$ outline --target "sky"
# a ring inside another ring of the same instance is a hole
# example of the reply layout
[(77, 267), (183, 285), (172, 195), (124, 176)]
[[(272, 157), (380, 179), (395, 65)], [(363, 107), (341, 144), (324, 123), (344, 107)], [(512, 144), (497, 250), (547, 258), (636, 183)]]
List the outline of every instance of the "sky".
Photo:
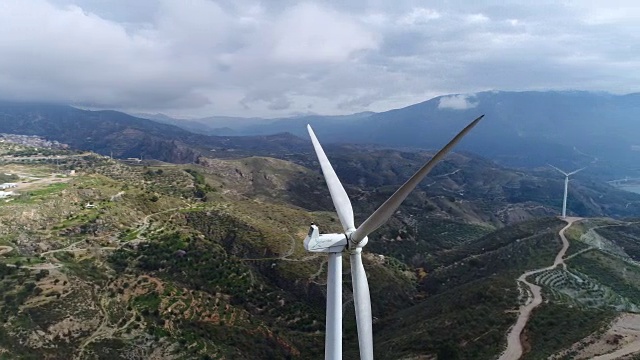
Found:
[[(0, 99), (65, 103), (88, 108), (106, 108), (134, 112), (163, 113), (179, 117), (201, 117), (217, 115), (252, 117), (276, 117), (300, 114), (345, 114), (366, 111), (382, 111), (406, 106), (446, 94), (465, 94), (489, 90), (585, 90), (618, 93), (640, 92), (640, 1), (550, 1), (447, 0), (443, 1), (389, 0), (259, 1), (239, 0), (0, 0)], [(465, 107), (465, 98), (452, 96), (450, 107)]]

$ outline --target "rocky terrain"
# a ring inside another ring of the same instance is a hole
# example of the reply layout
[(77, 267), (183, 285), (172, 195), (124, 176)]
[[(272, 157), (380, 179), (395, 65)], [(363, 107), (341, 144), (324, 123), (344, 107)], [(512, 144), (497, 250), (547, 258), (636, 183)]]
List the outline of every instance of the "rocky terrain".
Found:
[[(293, 162), (265, 157), (233, 159), (200, 158), (195, 165), (144, 161), (131, 164), (90, 153), (64, 152), (47, 155), (17, 144), (1, 147), (0, 172), (18, 178), (17, 195), (0, 201), (0, 358), (15, 359), (129, 359), (280, 358), (319, 359), (323, 357), (326, 258), (303, 251), (302, 242), (309, 222), (316, 222), (323, 231), (340, 231), (325, 184), (312, 159), (299, 155)], [(566, 224), (556, 218), (561, 181), (545, 179), (544, 172), (525, 173), (507, 169), (470, 155), (454, 154), (441, 163), (399, 210), (390, 223), (372, 235), (364, 260), (372, 290), (376, 357), (383, 359), (426, 357), (496, 359), (507, 346), (507, 332), (515, 322), (520, 305), (527, 303), (526, 289), (516, 280), (523, 272), (551, 265), (562, 244), (557, 233)], [(634, 220), (619, 217), (633, 214), (634, 196), (593, 181), (577, 180), (572, 185), (570, 212), (591, 217), (576, 223), (565, 232), (570, 245), (564, 258), (567, 268), (555, 268), (526, 277), (542, 289), (543, 304), (533, 312), (523, 332), (525, 359), (580, 352), (587, 337), (600, 337), (618, 314), (635, 313), (640, 305), (640, 280), (635, 247), (640, 233)], [(358, 222), (386, 198), (429, 154), (375, 149), (343, 155), (328, 151), (352, 198)], [(349, 278), (344, 277), (345, 358), (357, 358), (356, 335)], [(598, 351), (602, 354), (622, 349), (613, 345)], [(630, 334), (620, 344), (635, 343)]]

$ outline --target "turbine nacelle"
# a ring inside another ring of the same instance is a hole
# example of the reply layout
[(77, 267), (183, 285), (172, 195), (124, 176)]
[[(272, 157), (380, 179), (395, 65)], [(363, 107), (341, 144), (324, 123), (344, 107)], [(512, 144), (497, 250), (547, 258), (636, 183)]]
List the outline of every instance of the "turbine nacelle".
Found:
[(312, 224), (309, 229), (308, 235), (304, 240), (304, 248), (310, 252), (324, 252), (329, 253), (342, 252), (348, 243), (346, 234), (339, 234), (335, 233), (329, 234), (320, 234), (318, 227), (314, 224)]
[(364, 237), (361, 241), (357, 242), (351, 240), (351, 235), (355, 231), (351, 231), (345, 234), (332, 233), (326, 234), (320, 234), (319, 229), (315, 224), (312, 224), (309, 229), (307, 236), (304, 240), (303, 244), (305, 249), (310, 252), (324, 252), (329, 253), (342, 252), (347, 246), (352, 253), (358, 249), (362, 249), (368, 242), (368, 237)]

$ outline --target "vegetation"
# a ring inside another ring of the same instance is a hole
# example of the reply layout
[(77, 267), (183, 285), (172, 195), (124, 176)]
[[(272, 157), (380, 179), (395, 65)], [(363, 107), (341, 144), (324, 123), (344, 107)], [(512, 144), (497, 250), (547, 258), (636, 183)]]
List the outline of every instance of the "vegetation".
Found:
[(191, 169), (185, 169), (186, 172), (193, 176), (195, 188), (194, 186), (194, 196), (203, 200), (206, 200), (207, 193), (214, 192), (217, 190), (211, 186), (206, 182), (205, 178), (202, 174), (195, 170)]
[(571, 259), (569, 262), (573, 268), (585, 274), (594, 279), (599, 283), (604, 284), (612, 289), (618, 294), (629, 299), (640, 305), (640, 266), (629, 264), (619, 259), (601, 252), (588, 252)]
[(14, 174), (10, 174), (0, 173), (0, 184), (4, 183), (8, 183), (15, 182), (19, 180), (19, 178), (18, 176)]
[[(12, 250), (0, 257), (0, 353), (6, 350), (14, 358), (133, 358), (137, 357), (318, 359), (323, 358), (326, 262), (323, 254), (306, 254), (301, 243), (311, 222), (317, 223), (323, 232), (342, 232), (321, 175), (303, 166), (308, 160), (300, 158), (295, 163), (263, 157), (229, 160), (199, 158), (198, 164), (184, 165), (149, 163), (129, 165), (94, 155), (63, 153), (60, 169), (76, 169), (75, 176), (53, 175), (59, 168), (45, 158), (33, 163), (10, 160), (6, 173), (26, 173), (37, 179), (21, 196), (0, 205), (0, 243)], [(519, 175), (456, 154), (436, 169), (430, 181), (410, 197), (388, 224), (372, 235), (364, 259), (372, 295), (376, 357), (383, 359), (417, 356), (435, 356), (450, 358), (495, 358), (504, 346), (506, 334), (522, 301), (515, 280), (523, 271), (550, 265), (561, 244), (557, 234), (565, 222), (545, 216), (547, 210), (525, 203), (510, 204), (504, 198), (510, 191), (494, 183), (518, 183)], [(527, 356), (547, 355), (605, 320), (616, 303), (632, 307), (637, 273), (624, 259), (589, 250), (569, 260), (571, 273), (593, 283), (608, 282), (607, 305), (591, 314), (590, 305), (553, 287), (570, 276), (561, 271), (544, 273), (534, 279), (543, 286), (550, 308), (540, 308), (541, 323), (532, 322), (527, 331), (530, 341), (540, 343), (540, 349)], [(385, 200), (428, 154), (385, 151), (383, 157), (378, 150), (339, 160), (338, 172), (345, 175), (347, 191), (353, 196), (357, 217), (365, 216)], [(348, 258), (344, 258), (345, 358), (358, 358)], [(567, 331), (567, 337), (557, 340), (544, 335), (581, 316), (581, 330)], [(589, 228), (612, 224), (605, 222), (578, 228), (569, 235), (573, 246)], [(529, 195), (528, 190), (518, 194), (524, 202)]]
[(600, 234), (606, 238), (613, 240), (618, 245), (623, 248), (628, 255), (636, 261), (640, 261), (640, 223), (630, 222), (632, 223), (624, 224), (617, 226), (602, 227), (595, 230)]
[(513, 278), (505, 276), (492, 276), (455, 287), (428, 298), (419, 304), (401, 311), (397, 314), (374, 327), (376, 358), (385, 359), (394, 359), (422, 354), (437, 354), (448, 353), (452, 358), (467, 359), (486, 359), (494, 357), (501, 351), (506, 332), (516, 319), (513, 313), (505, 313), (505, 309), (513, 309), (517, 304), (517, 292)]
[(441, 265), (421, 282), (421, 288), (428, 293), (440, 292), (445, 289), (464, 284), (484, 277), (502, 273), (515, 278), (522, 272), (550, 265), (561, 246), (557, 233), (563, 225), (561, 221), (554, 218), (547, 218), (534, 220), (498, 230), (475, 241), (438, 255), (437, 258)]
[(52, 184), (47, 186), (47, 187), (35, 190), (29, 191), (20, 195), (16, 199), (17, 202), (27, 203), (42, 200), (42, 198), (47, 196), (58, 192), (65, 189), (68, 185), (65, 183), (59, 183), (57, 184)]
[(570, 247), (567, 251), (566, 256), (570, 256), (577, 253), (585, 250), (589, 248), (589, 245), (588, 245), (582, 241), (582, 237), (591, 229), (593, 225), (588, 223), (588, 221), (579, 221), (574, 223), (564, 232), (565, 236), (570, 243)]
[(534, 312), (524, 331), (530, 350), (524, 355), (522, 359), (546, 359), (551, 355), (570, 346), (600, 329), (615, 318), (615, 312), (611, 310), (599, 310), (579, 308), (560, 304), (546, 303)]
[(387, 226), (383, 230), (372, 236), (371, 251), (390, 255), (414, 267), (424, 267), (432, 269), (440, 265), (439, 260), (440, 255), (466, 243), (470, 243), (491, 232), (491, 227), (473, 224), (469, 224), (445, 219), (424, 218), (417, 220), (415, 226), (405, 226), (399, 227)]

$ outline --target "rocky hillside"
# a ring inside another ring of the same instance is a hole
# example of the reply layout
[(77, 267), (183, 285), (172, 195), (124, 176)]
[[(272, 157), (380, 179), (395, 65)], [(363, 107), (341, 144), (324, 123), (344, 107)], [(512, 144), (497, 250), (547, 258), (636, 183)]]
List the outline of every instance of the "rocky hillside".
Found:
[(60, 105), (0, 102), (0, 127), (3, 132), (27, 135), (35, 135), (68, 144), (73, 148), (92, 151), (105, 155), (111, 155), (121, 158), (134, 157), (148, 158), (177, 163), (188, 163), (196, 161), (199, 156), (214, 154), (218, 157), (237, 157), (249, 154), (280, 155), (298, 151), (310, 145), (293, 136), (285, 134), (269, 136), (233, 137), (208, 136), (195, 134), (175, 126), (139, 118), (115, 111), (91, 111)]
[[(225, 160), (201, 157), (198, 164), (129, 165), (94, 154), (59, 153), (51, 156), (36, 155), (29, 161), (11, 156), (21, 147), (4, 148), (0, 160), (0, 171), (19, 177), (18, 195), (0, 202), (0, 358), (163, 359), (249, 358), (316, 359), (323, 358), (326, 257), (305, 252), (301, 243), (312, 220), (325, 232), (340, 230), (324, 181), (312, 161), (301, 155), (293, 162), (264, 157)], [(506, 331), (516, 318), (514, 312), (522, 301), (515, 278), (524, 270), (551, 263), (560, 245), (556, 232), (564, 224), (555, 218), (540, 216), (556, 213), (562, 179), (546, 182), (543, 173), (519, 173), (469, 155), (455, 154), (440, 165), (400, 209), (389, 224), (372, 235), (364, 260), (372, 292), (376, 357), (384, 359), (425, 356), (494, 359), (506, 344)], [(581, 325), (570, 331), (548, 321), (532, 322), (528, 332), (533, 345), (529, 353), (533, 358), (564, 349), (613, 317), (615, 311), (635, 309), (634, 289), (608, 280), (611, 272), (597, 270), (615, 260), (632, 267), (634, 230), (621, 227), (629, 237), (617, 247), (626, 249), (626, 258), (614, 246), (577, 253), (593, 246), (593, 226), (633, 224), (609, 220), (574, 229), (568, 271), (601, 287), (601, 302), (591, 303), (562, 289), (552, 273), (535, 280), (556, 294), (542, 319), (561, 319)], [(328, 151), (354, 202), (359, 220), (380, 203), (430, 154), (370, 149), (345, 155)], [(569, 208), (573, 211), (598, 211), (613, 215), (624, 215), (619, 199), (635, 201), (634, 197), (578, 178), (572, 188), (575, 200), (582, 196), (592, 205)], [(344, 276), (345, 358), (357, 358), (350, 276)], [(543, 334), (561, 332), (566, 335), (554, 343)], [(557, 197), (543, 197), (545, 186), (558, 191)]]

